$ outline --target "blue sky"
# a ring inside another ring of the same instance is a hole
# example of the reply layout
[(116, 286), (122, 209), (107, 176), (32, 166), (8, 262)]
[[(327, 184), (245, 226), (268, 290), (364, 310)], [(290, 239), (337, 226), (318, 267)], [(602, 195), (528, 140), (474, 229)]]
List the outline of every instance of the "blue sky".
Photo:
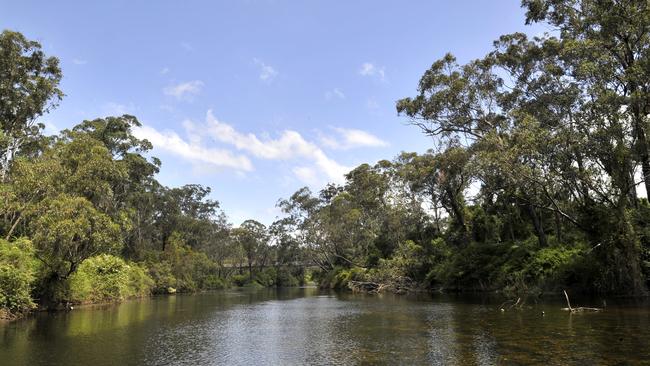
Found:
[(274, 203), (306, 185), (317, 191), (327, 181), (341, 181), (343, 172), (357, 164), (395, 157), (401, 150), (422, 152), (432, 146), (431, 141), (395, 113), (395, 100), (415, 94), (419, 78), (432, 62), (451, 51), (462, 63), (485, 54), (499, 35), (515, 32), (539, 33), (539, 29), (524, 26), (523, 12), (518, 1), (189, 1), (0, 1), (0, 27), (19, 31), (43, 44), (46, 53), (60, 58), (65, 78), (61, 86), (66, 96), (58, 109), (45, 117), (48, 134), (74, 125), (85, 119), (125, 113), (135, 114), (144, 126), (135, 133), (155, 143), (153, 154), (164, 162), (158, 180), (171, 187), (194, 182), (212, 187), (213, 193), (235, 225), (250, 217), (269, 224), (278, 213)]

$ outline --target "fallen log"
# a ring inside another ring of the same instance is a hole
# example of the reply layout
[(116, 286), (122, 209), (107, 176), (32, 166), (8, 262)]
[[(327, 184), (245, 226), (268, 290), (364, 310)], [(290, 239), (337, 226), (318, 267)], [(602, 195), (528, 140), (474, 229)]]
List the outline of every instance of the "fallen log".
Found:
[(575, 308), (571, 307), (570, 301), (567, 293), (564, 289), (564, 294), (567, 301), (567, 308), (563, 308), (560, 310), (569, 311), (572, 313), (581, 312), (598, 312), (604, 310), (601, 308), (581, 307), (579, 307)]
[(348, 287), (354, 292), (379, 293), (384, 286), (384, 284), (377, 283), (373, 282), (357, 281), (348, 281)]

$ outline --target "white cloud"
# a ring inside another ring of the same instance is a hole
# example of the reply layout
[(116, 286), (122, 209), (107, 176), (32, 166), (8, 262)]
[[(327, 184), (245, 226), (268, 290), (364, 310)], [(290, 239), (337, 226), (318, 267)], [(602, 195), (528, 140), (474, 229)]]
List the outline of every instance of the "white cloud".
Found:
[(363, 64), (362, 65), (359, 71), (359, 74), (363, 76), (376, 77), (377, 77), (382, 81), (386, 80), (385, 79), (385, 67), (381, 67), (377, 66), (372, 63), (368, 62), (367, 62)]
[(325, 98), (328, 100), (335, 98), (341, 99), (345, 99), (345, 95), (340, 89), (336, 88), (333, 89), (333, 90), (325, 92)]
[(78, 65), (83, 65), (87, 64), (87, 60), (79, 59), (75, 58), (72, 60), (73, 64)]
[(198, 95), (201, 91), (204, 84), (201, 80), (197, 80), (187, 82), (169, 86), (163, 89), (164, 94), (167, 95), (172, 96), (180, 100), (182, 99), (189, 100), (191, 99), (193, 95)]
[(303, 166), (301, 167), (294, 167), (293, 172), (298, 179), (303, 182), (310, 185), (314, 186), (318, 186), (321, 182), (317, 175), (317, 172), (312, 168)]
[(278, 71), (276, 70), (271, 66), (266, 64), (261, 60), (260, 60), (256, 58), (252, 61), (260, 68), (260, 72), (259, 76), (260, 80), (270, 83), (278, 74)]
[(141, 126), (133, 129), (133, 134), (140, 139), (146, 139), (154, 145), (154, 149), (159, 149), (167, 151), (195, 163), (206, 163), (212, 166), (230, 168), (242, 171), (252, 171), (253, 167), (251, 162), (246, 156), (233, 154), (229, 150), (205, 147), (195, 142), (188, 142), (184, 140), (176, 133), (172, 131), (166, 131), (160, 132), (149, 126)]
[(120, 116), (126, 114), (133, 114), (133, 111), (137, 108), (131, 103), (128, 105), (121, 104), (113, 102), (108, 102), (103, 105), (103, 111), (105, 115), (110, 116)]
[(165, 67), (161, 69), (160, 74), (164, 75), (169, 73), (170, 71), (171, 70), (167, 67)]
[(339, 140), (330, 136), (321, 136), (321, 142), (324, 146), (335, 149), (349, 149), (363, 147), (384, 147), (389, 145), (387, 142), (372, 134), (366, 131), (357, 129), (339, 128), (332, 128), (339, 134)]
[[(183, 121), (182, 126), (185, 132), (185, 138), (170, 130), (159, 131), (149, 126), (134, 128), (134, 135), (139, 138), (149, 140), (154, 146), (155, 150), (164, 150), (192, 162), (194, 167), (213, 166), (233, 169), (238, 173), (253, 171), (253, 165), (250, 158), (275, 161), (290, 161), (297, 164), (290, 169), (294, 177), (304, 183), (313, 186), (319, 186), (327, 182), (343, 183), (345, 174), (352, 168), (343, 165), (331, 158), (315, 143), (307, 140), (298, 132), (291, 130), (284, 130), (275, 138), (269, 137), (265, 134), (259, 135), (237, 131), (234, 127), (217, 119), (209, 109), (204, 123), (195, 123), (189, 120)], [(378, 144), (379, 139), (362, 131), (340, 129), (339, 133), (344, 136), (342, 144), (353, 146), (373, 144)], [(240, 154), (216, 145), (225, 144), (234, 147)]]
[[(348, 172), (351, 168), (342, 165), (330, 158), (315, 144), (304, 139), (298, 132), (290, 130), (284, 130), (277, 139), (267, 138), (261, 139), (251, 133), (245, 134), (237, 131), (230, 125), (215, 118), (212, 111), (207, 111), (205, 129), (200, 129), (215, 140), (231, 145), (258, 158), (268, 160), (284, 160), (303, 159), (311, 161), (315, 168), (330, 181), (342, 182), (344, 174)], [(303, 167), (294, 172), (298, 178), (310, 184), (314, 181), (313, 177), (316, 173), (308, 173)]]

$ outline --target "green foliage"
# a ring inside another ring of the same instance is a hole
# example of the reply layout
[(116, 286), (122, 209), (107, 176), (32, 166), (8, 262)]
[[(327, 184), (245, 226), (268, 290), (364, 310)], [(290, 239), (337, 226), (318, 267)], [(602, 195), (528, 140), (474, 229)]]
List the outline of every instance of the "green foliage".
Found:
[[(153, 291), (156, 293), (168, 293), (176, 291), (177, 281), (172, 272), (171, 265), (167, 262), (163, 262), (156, 260), (148, 260), (147, 263), (147, 268), (148, 268), (150, 277), (154, 280), (154, 287)], [(170, 291), (171, 288), (174, 291)]]
[(259, 284), (264, 287), (271, 287), (276, 286), (277, 274), (276, 269), (272, 267), (268, 267), (256, 272), (253, 278), (253, 281)]
[(31, 242), (25, 239), (19, 239), (13, 242), (9, 242), (4, 240), (0, 240), (0, 318), (12, 318), (23, 314), (36, 307), (31, 295), (35, 279), (38, 263), (34, 256), (34, 250)]
[(129, 298), (146, 296), (150, 294), (153, 282), (142, 267), (136, 264), (129, 264), (122, 259), (113, 255), (103, 254), (85, 260), (70, 279), (70, 300), (79, 303), (94, 302), (111, 302), (120, 301)]
[(230, 279), (236, 286), (241, 287), (245, 286), (250, 280), (249, 276), (246, 274), (236, 274), (232, 276), (231, 275)]
[(170, 288), (182, 292), (190, 292), (225, 287), (225, 282), (216, 275), (217, 266), (216, 263), (209, 259), (205, 253), (194, 250), (185, 244), (179, 233), (173, 233), (170, 237), (168, 241), (164, 252), (150, 252), (146, 263), (149, 269), (149, 273), (155, 282), (154, 291), (158, 293), (168, 293)]
[(321, 288), (340, 289), (348, 289), (348, 283), (351, 281), (367, 281), (366, 270), (358, 267), (346, 268), (337, 267), (320, 275), (319, 282)]
[(62, 77), (58, 59), (54, 57), (47, 57), (38, 42), (28, 40), (20, 33), (4, 29), (0, 35), (0, 101), (0, 182), (5, 182), (13, 158), (23, 153), (32, 153), (39, 139), (43, 124), (34, 122), (42, 115), (57, 106), (64, 94), (58, 87)]
[[(0, 38), (0, 238), (31, 237), (34, 251), (17, 241), (4, 247), (0, 266), (3, 308), (20, 313), (31, 307), (30, 291), (45, 307), (74, 296), (79, 301), (110, 301), (157, 292), (193, 291), (226, 287), (225, 277), (235, 268), (249, 272), (228, 279), (238, 286), (291, 286), (304, 282), (304, 266), (318, 266), (313, 276), (326, 288), (345, 288), (352, 280), (415, 283), (420, 287), (460, 290), (506, 290), (513, 293), (534, 292), (570, 285), (596, 291), (644, 294), (650, 279), (650, 204), (637, 196), (636, 187), (642, 183), (650, 192), (650, 180), (636, 182), (637, 177), (650, 177), (650, 140), (647, 129), (650, 106), (650, 7), (648, 1), (524, 0), (527, 22), (543, 22), (559, 32), (532, 38), (520, 33), (501, 36), (486, 56), (460, 65), (451, 53), (434, 62), (421, 76), (416, 95), (398, 100), (397, 111), (438, 141), (438, 148), (422, 154), (404, 152), (391, 161), (360, 165), (345, 175), (344, 184), (330, 184), (315, 194), (305, 187), (278, 204), (286, 215), (268, 227), (251, 219), (232, 229), (208, 187), (192, 184), (176, 188), (165, 188), (154, 179), (161, 162), (145, 156), (153, 145), (134, 136), (131, 129), (142, 126), (133, 115), (87, 120), (57, 136), (45, 138), (36, 119), (56, 106), (63, 94), (58, 88), (61, 77), (57, 59), (43, 55), (40, 45), (13, 31), (3, 31)], [(18, 261), (20, 255), (41, 260), (39, 268)], [(145, 262), (146, 268), (131, 264), (106, 253)]]
[(32, 222), (33, 232), (33, 240), (37, 254), (44, 262), (47, 270), (57, 278), (66, 279), (75, 272), (80, 264), (94, 253), (108, 252), (116, 252), (121, 246), (119, 228), (108, 216), (96, 210), (90, 202), (84, 198), (61, 194), (53, 199), (44, 201), (39, 217)]
[(285, 267), (281, 267), (277, 270), (275, 283), (277, 287), (294, 287), (302, 285), (304, 282), (304, 273), (301, 271), (293, 271), (290, 269)]
[(202, 288), (202, 289), (207, 290), (212, 290), (225, 289), (229, 287), (227, 281), (222, 278), (217, 276), (218, 275), (208, 275), (208, 277), (207, 275), (203, 281)]

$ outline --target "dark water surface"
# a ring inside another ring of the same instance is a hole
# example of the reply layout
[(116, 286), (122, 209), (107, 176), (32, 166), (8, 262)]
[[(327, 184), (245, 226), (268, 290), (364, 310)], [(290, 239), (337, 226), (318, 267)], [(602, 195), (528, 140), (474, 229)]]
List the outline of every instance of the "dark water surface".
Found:
[(0, 365), (215, 365), (380, 364), (489, 365), (493, 364), (600, 365), (650, 365), (650, 308), (647, 303), (609, 305), (602, 313), (570, 314), (559, 309), (565, 305), (559, 302), (532, 305), (522, 310), (498, 311), (499, 301), (448, 296), (425, 296), (411, 297), (387, 295), (371, 296), (319, 292), (315, 289), (284, 289), (286, 290), (226, 291), (195, 295), (168, 296), (110, 306), (81, 308), (67, 313), (39, 314), (20, 321), (0, 325)]

